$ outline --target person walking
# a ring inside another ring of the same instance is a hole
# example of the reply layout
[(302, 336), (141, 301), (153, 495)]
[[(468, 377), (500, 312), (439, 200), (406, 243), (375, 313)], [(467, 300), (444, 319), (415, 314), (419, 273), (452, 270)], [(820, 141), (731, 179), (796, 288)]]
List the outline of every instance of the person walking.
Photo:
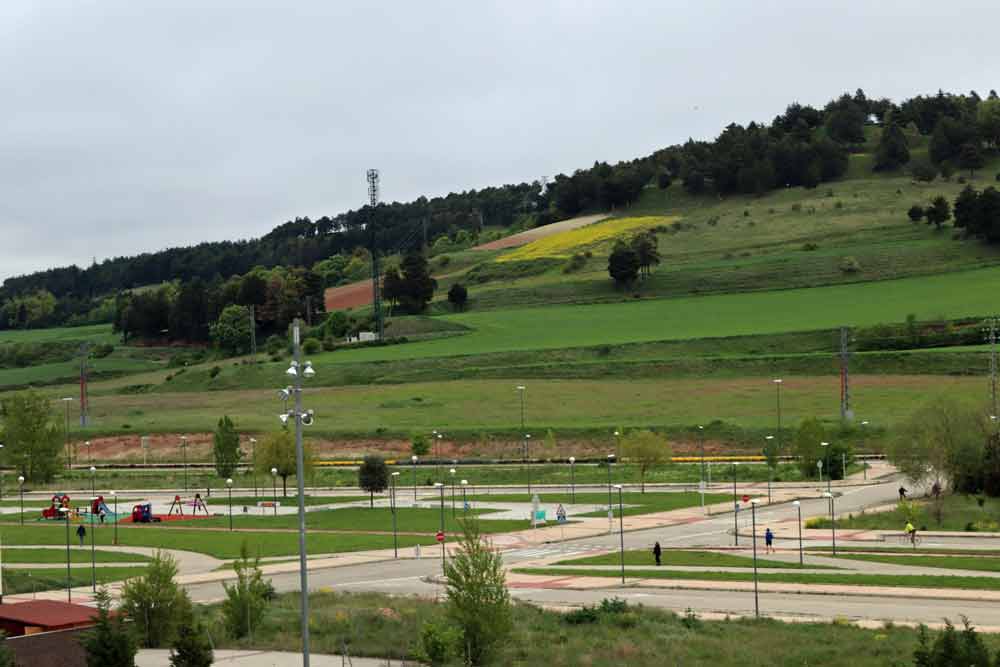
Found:
[(770, 528), (766, 528), (764, 537), (765, 539), (765, 554), (775, 553), (775, 550), (773, 544), (774, 535)]
[(87, 533), (85, 527), (81, 524), (77, 529), (76, 533), (79, 539), (80, 546), (82, 547), (84, 546), (85, 538)]
[(661, 564), (662, 549), (658, 541), (655, 543), (652, 551), (655, 559), (656, 566), (660, 566)]
[(898, 490), (900, 502), (906, 500), (907, 489), (905, 487), (901, 486)]

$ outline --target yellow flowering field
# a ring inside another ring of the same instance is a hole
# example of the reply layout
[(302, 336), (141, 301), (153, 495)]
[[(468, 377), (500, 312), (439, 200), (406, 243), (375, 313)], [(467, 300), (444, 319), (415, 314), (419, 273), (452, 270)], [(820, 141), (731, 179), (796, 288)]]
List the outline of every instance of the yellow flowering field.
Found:
[(672, 224), (677, 221), (678, 217), (654, 216), (642, 216), (610, 219), (584, 227), (560, 233), (531, 242), (497, 258), (497, 262), (524, 261), (546, 258), (568, 258), (576, 252), (588, 249), (592, 250), (612, 243), (616, 238), (654, 227)]

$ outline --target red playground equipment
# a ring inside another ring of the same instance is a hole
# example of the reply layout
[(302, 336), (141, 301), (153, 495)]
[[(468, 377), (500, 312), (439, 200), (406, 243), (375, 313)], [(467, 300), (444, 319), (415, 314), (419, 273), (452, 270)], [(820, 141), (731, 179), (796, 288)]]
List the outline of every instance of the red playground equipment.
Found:
[(179, 495), (175, 496), (168, 512), (168, 517), (174, 515), (176, 510), (178, 517), (184, 517), (184, 505), (191, 507), (191, 516), (198, 516), (199, 510), (203, 511), (205, 516), (210, 516), (207, 506), (203, 500), (200, 493), (196, 493), (193, 501), (182, 501)]
[(152, 514), (152, 505), (149, 501), (144, 503), (140, 503), (133, 506), (131, 517), (133, 523), (149, 523), (160, 522), (161, 518)]
[(42, 518), (48, 520), (61, 520), (65, 518), (65, 513), (59, 510), (62, 508), (70, 509), (70, 497), (65, 494), (55, 494), (52, 498), (50, 507), (42, 510)]

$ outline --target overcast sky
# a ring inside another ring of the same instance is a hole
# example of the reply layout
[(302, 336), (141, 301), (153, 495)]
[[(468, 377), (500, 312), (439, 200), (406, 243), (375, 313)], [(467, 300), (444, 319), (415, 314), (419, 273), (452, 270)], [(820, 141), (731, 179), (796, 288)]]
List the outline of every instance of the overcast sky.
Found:
[(770, 120), (793, 100), (819, 105), (841, 92), (862, 87), (871, 96), (907, 97), (917, 93), (999, 89), (997, 37), (1000, 5), (996, 0), (935, 2), (850, 1), (646, 2), (525, 1), (419, 2), (144, 0), (3, 0), (0, 4), (0, 278), (35, 270), (203, 241), (257, 237), (289, 218), (332, 214), (363, 204), (366, 168), (381, 169), (383, 200), (398, 200), (555, 175), (602, 160), (628, 159), (690, 137), (711, 138), (729, 121)]

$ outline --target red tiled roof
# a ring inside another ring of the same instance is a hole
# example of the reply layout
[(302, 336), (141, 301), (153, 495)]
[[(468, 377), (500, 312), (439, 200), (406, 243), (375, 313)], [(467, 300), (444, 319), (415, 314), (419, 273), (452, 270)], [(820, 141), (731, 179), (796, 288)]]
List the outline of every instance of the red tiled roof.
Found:
[(62, 627), (82, 625), (90, 623), (97, 613), (95, 608), (63, 602), (48, 600), (34, 600), (25, 602), (10, 604), (0, 604), (0, 620), (6, 620), (31, 626), (48, 627)]

